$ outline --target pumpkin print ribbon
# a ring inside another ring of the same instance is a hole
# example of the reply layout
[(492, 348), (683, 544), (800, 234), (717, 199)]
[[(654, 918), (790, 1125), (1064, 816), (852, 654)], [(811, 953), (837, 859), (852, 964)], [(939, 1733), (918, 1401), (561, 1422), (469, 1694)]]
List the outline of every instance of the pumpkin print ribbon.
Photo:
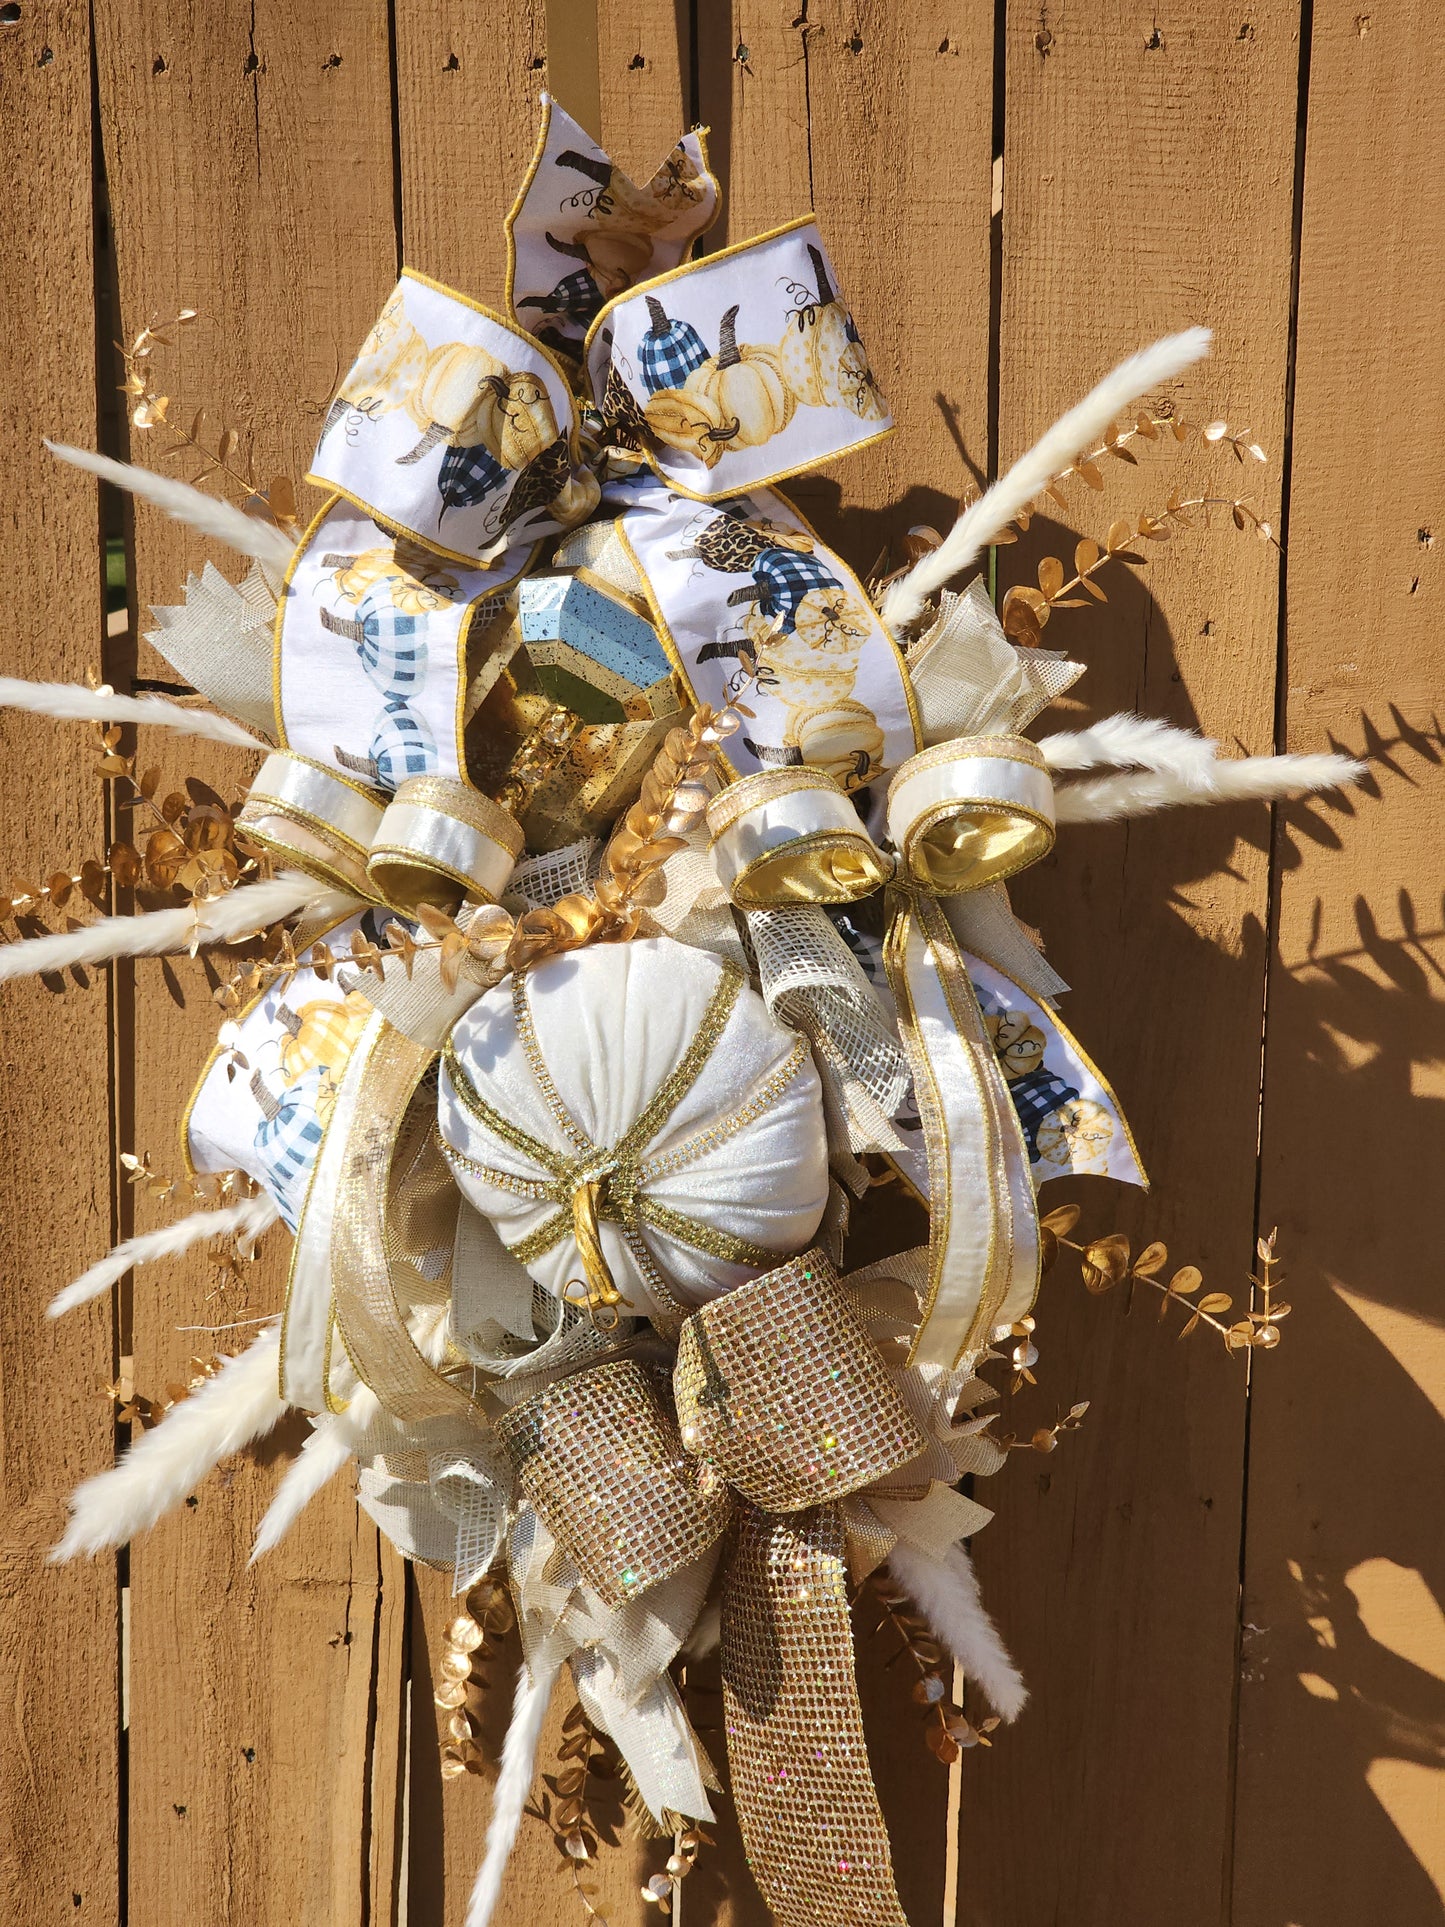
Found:
[(405, 269), (329, 407), (308, 478), (328, 496), (287, 571), (276, 628), (276, 740), (281, 748), (382, 800), (422, 777), (473, 787), (465, 746), (469, 669), (485, 658), (494, 622), (507, 620), (540, 541), (586, 522), (604, 494), (616, 509), (674, 673), (694, 700), (727, 701), (748, 685), (759, 725), (737, 744), (737, 769), (821, 762), (850, 787), (871, 781), (918, 747), (900, 656), (860, 585), (769, 486), (884, 434), (892, 424), (820, 235), (810, 218), (689, 265), (683, 258), (714, 215), (718, 198), (699, 134), (686, 137), (648, 184), (636, 188), (574, 122), (550, 103), (536, 158), (509, 224), (508, 315), (497, 314), (411, 269)]

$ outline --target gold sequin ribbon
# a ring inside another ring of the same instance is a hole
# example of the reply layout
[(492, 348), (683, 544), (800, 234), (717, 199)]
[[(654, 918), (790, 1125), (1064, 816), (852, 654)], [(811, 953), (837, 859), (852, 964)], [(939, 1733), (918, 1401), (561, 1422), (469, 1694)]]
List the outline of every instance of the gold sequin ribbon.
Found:
[(713, 1301), (683, 1323), (671, 1385), (636, 1360), (613, 1361), (554, 1384), (502, 1416), (497, 1426), (524, 1495), (600, 1599), (615, 1608), (663, 1583), (730, 1531), (723, 1605), (723, 1659), (732, 1785), (749, 1862), (767, 1903), (783, 1927), (907, 1927), (894, 1888), (887, 1837), (868, 1765), (856, 1688), (847, 1595), (843, 1501), (917, 1460), (929, 1445), (825, 1256), (816, 1249)]

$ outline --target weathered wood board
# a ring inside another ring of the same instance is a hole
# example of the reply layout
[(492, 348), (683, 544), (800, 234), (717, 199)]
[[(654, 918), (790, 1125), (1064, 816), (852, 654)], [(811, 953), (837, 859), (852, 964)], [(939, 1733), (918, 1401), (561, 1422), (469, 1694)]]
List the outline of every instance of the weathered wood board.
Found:
[[(1181, 0), (1164, 9), (856, 0), (257, 0), (253, 7), (31, 0), (0, 10), (0, 105), (21, 157), (0, 226), (6, 281), (7, 675), (157, 674), (141, 631), (207, 551), (150, 510), (126, 517), (128, 615), (107, 641), (97, 491), (43, 453), (43, 434), (127, 452), (110, 339), (188, 305), (203, 311), (166, 363), (177, 396), (242, 429), (262, 475), (302, 472), (327, 397), (404, 262), (499, 306), (510, 207), (548, 87), (643, 178), (686, 124), (704, 120), (727, 197), (714, 248), (815, 208), (900, 426), (894, 438), (793, 488), (801, 507), (863, 572), (914, 523), (945, 524), (960, 493), (1008, 461), (1099, 372), (1145, 339), (1197, 320), (1216, 329), (1214, 355), (1167, 396), (1187, 418), (1249, 426), (1272, 460), (1238, 479), (1228, 454), (1153, 450), (998, 554), (1000, 589), (1182, 481), (1226, 498), (1249, 487), (1287, 542), (1287, 557), (1223, 522), (1108, 578), (1108, 607), (1057, 615), (1048, 637), (1090, 665), (1065, 718), (1137, 707), (1249, 751), (1337, 746), (1378, 759), (1371, 785), (1347, 805), (1205, 811), (1069, 833), (1016, 893), (1073, 988), (1064, 1011), (1119, 1088), (1156, 1184), (1149, 1200), (1079, 1185), (1087, 1228), (1158, 1237), (1239, 1300), (1257, 1234), (1278, 1220), (1295, 1306), (1279, 1352), (1245, 1365), (1201, 1331), (1183, 1345), (1057, 1270), (1040, 1301), (1040, 1382), (1008, 1407), (1020, 1433), (1089, 1398), (1086, 1426), (1048, 1459), (1021, 1452), (982, 1497), (998, 1514), (976, 1545), (985, 1591), (1035, 1691), (1024, 1720), (946, 1775), (927, 1753), (884, 1635), (864, 1646), (863, 1694), (905, 1901), (914, 1926), (1327, 1927), (1346, 1921), (1433, 1922), (1445, 1892), (1445, 1639), (1436, 1482), (1445, 1376), (1430, 1218), (1442, 1096), (1438, 609), (1445, 478), (1427, 415), (1445, 279), (1433, 122), (1441, 56), (1428, 9)], [(269, 1561), (248, 1572), (249, 1538), (302, 1429), (233, 1462), (123, 1560), (47, 1567), (69, 1485), (107, 1462), (116, 1441), (105, 1385), (127, 1358), (148, 1395), (236, 1333), (191, 1332), (269, 1310), (282, 1286), (281, 1238), (236, 1293), (213, 1299), (203, 1259), (156, 1266), (63, 1324), (44, 1323), (44, 1300), (117, 1237), (164, 1221), (166, 1208), (124, 1183), (123, 1150), (174, 1168), (174, 1123), (216, 1021), (205, 971), (182, 960), (5, 988), (0, 1318), (0, 1651), (9, 1681), (0, 1762), (0, 1871), (28, 1921), (459, 1926), (490, 1813), (487, 1776), (441, 1781), (431, 1681), (454, 1605), (439, 1574), (408, 1571), (336, 1485)], [(80, 864), (131, 820), (95, 777), (84, 727), (8, 716), (2, 883)], [(548, 1927), (587, 1917), (545, 1829), (526, 1824), (499, 1918)], [(764, 1921), (726, 1816), (679, 1908), (687, 1927)], [(628, 1842), (602, 1859), (595, 1904), (628, 1921), (665, 1848)], [(251, 768), (239, 752), (160, 744), (154, 759), (235, 795)], [(499, 1727), (517, 1657), (510, 1642), (492, 1669)], [(705, 1725), (714, 1678), (703, 1664), (690, 1682)], [(556, 1754), (562, 1694), (541, 1749)]]

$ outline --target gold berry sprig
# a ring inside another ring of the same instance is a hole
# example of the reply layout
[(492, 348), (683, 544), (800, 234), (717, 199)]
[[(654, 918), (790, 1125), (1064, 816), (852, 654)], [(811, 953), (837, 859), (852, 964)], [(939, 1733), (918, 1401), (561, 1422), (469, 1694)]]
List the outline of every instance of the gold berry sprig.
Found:
[(1085, 607), (1089, 601), (1107, 602), (1106, 592), (1095, 576), (1113, 560), (1143, 566), (1149, 558), (1133, 546), (1136, 540), (1167, 542), (1177, 531), (1193, 529), (1195, 515), (1202, 511), (1208, 529), (1212, 510), (1228, 508), (1233, 525), (1240, 531), (1251, 527), (1260, 539), (1278, 545), (1271, 523), (1262, 519), (1250, 498), (1202, 495), (1186, 498), (1176, 488), (1159, 511), (1140, 515), (1135, 521), (1119, 519), (1111, 524), (1102, 544), (1088, 537), (1078, 541), (1074, 552), (1074, 574), (1068, 578), (1060, 558), (1046, 554), (1038, 563), (1038, 586), (1014, 585), (1005, 595), (1001, 610), (1002, 626), (1013, 641), (1024, 646), (1037, 646), (1052, 610)]
[(498, 1643), (512, 1624), (512, 1612), (505, 1585), (486, 1577), (467, 1590), (463, 1611), (449, 1623), (434, 1692), (434, 1703), (445, 1722), (440, 1743), (440, 1771), (445, 1779), (486, 1770), (478, 1740), (481, 1704), (491, 1683), (490, 1668), (498, 1656)]
[(883, 1614), (872, 1629), (874, 1635), (890, 1626), (901, 1643), (889, 1666), (907, 1656), (919, 1674), (912, 1688), (912, 1698), (923, 1710), (925, 1745), (942, 1764), (951, 1765), (967, 1747), (992, 1745), (988, 1736), (1001, 1722), (993, 1715), (973, 1724), (951, 1697), (951, 1683), (945, 1676), (943, 1654), (925, 1619), (883, 1567), (872, 1573), (870, 1583)]

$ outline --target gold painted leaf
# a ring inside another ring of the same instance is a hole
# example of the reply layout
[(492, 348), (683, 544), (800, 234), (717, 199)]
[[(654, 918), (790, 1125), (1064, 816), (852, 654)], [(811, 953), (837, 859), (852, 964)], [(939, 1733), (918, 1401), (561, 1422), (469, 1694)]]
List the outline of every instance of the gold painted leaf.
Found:
[(1205, 1295), (1198, 1303), (1198, 1310), (1205, 1315), (1216, 1315), (1229, 1310), (1233, 1304), (1230, 1295), (1220, 1292), (1212, 1292)]
[(1111, 556), (1127, 549), (1133, 538), (1133, 531), (1127, 521), (1120, 519), (1111, 523), (1106, 535), (1105, 542), (1107, 551)]
[(1038, 566), (1038, 581), (1040, 591), (1047, 600), (1052, 601), (1062, 591), (1064, 580), (1064, 571), (1062, 563), (1057, 557), (1050, 555), (1042, 558)]
[(1103, 474), (1093, 462), (1087, 461), (1079, 463), (1076, 471), (1091, 489), (1098, 491), (1103, 491), (1105, 484)]
[(1100, 559), (1101, 551), (1098, 544), (1092, 540), (1086, 538), (1077, 543), (1074, 555), (1075, 572), (1084, 576)]
[(1081, 1215), (1081, 1207), (1075, 1203), (1056, 1208), (1040, 1220), (1041, 1226), (1059, 1237), (1066, 1237), (1076, 1226)]
[(1161, 1242), (1155, 1241), (1148, 1245), (1135, 1262), (1132, 1268), (1136, 1276), (1151, 1277), (1158, 1273), (1167, 1261), (1168, 1255), (1167, 1246)]
[(1197, 1266), (1187, 1265), (1175, 1272), (1169, 1282), (1169, 1292), (1179, 1295), (1188, 1295), (1198, 1290), (1203, 1282), (1203, 1275)]

